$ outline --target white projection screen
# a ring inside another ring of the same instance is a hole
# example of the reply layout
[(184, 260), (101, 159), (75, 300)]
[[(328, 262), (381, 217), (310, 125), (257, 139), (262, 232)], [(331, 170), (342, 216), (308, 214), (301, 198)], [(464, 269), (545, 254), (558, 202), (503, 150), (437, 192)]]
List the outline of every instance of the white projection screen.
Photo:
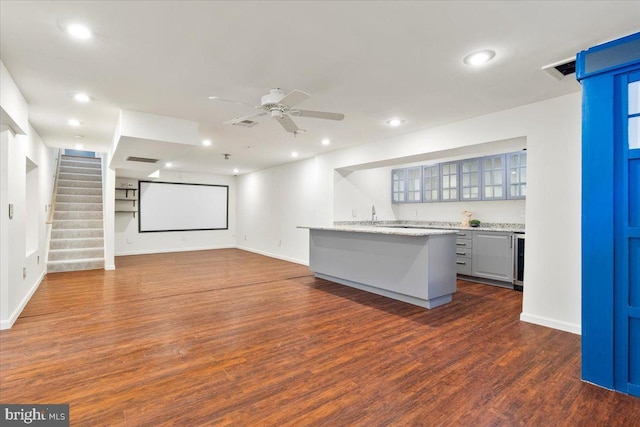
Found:
[(139, 232), (155, 232), (201, 230), (223, 230), (228, 229), (228, 186), (147, 181), (139, 181)]

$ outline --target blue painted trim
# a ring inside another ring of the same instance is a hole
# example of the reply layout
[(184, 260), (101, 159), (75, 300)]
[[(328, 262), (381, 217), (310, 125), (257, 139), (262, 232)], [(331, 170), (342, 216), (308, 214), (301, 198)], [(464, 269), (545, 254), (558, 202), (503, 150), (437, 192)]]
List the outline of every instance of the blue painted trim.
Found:
[[(579, 81), (592, 76), (613, 71), (617, 71), (622, 67), (632, 65), (640, 60), (640, 49), (638, 49), (638, 43), (640, 40), (640, 33), (635, 33), (625, 37), (608, 42), (585, 50), (578, 53), (576, 60), (576, 77)], [(605, 51), (612, 52), (612, 54), (620, 57), (618, 61), (612, 56), (610, 65), (594, 70), (588, 70), (588, 61), (591, 55), (606, 55)], [(618, 55), (622, 52), (622, 56)]]

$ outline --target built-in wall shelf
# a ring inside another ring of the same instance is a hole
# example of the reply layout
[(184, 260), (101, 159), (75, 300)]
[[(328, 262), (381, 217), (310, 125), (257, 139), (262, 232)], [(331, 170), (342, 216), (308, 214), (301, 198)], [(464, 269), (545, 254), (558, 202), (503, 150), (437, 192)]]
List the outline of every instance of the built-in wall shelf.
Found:
[(137, 188), (115, 188), (115, 213), (132, 213), (134, 218), (138, 209), (137, 203), (138, 199), (137, 194)]

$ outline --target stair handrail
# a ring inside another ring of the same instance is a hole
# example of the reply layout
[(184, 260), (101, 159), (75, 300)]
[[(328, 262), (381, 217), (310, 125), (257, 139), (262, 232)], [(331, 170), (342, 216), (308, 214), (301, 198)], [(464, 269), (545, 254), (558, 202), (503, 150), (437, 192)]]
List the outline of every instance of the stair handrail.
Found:
[(48, 219), (46, 223), (49, 224), (53, 224), (53, 219), (55, 208), (55, 200), (57, 192), (58, 182), (62, 152), (62, 149), (58, 149), (58, 152), (56, 162), (56, 169), (54, 177), (54, 184), (50, 202), (49, 207), (49, 215)]

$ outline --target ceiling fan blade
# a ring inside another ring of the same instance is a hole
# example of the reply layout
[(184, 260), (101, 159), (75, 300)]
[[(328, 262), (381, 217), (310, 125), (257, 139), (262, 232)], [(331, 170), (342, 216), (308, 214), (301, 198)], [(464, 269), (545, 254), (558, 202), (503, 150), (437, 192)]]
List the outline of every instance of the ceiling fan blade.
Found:
[(263, 116), (267, 114), (267, 112), (263, 111), (264, 112), (256, 113), (241, 117), (235, 118), (225, 122), (222, 123), (224, 124), (236, 124), (236, 123), (251, 119), (256, 118)]
[(254, 105), (240, 101), (232, 100), (215, 96), (209, 96), (209, 99), (212, 100), (225, 102), (248, 106), (252, 108), (260, 108)]
[(283, 104), (289, 107), (291, 107), (303, 101), (304, 101), (310, 97), (310, 95), (302, 91), (296, 90), (292, 90), (283, 98), (279, 102), (279, 104)]
[(299, 131), (299, 129), (293, 120), (287, 115), (283, 115), (280, 117), (276, 117), (276, 118), (282, 127), (288, 132), (294, 133), (294, 134)]
[(344, 114), (338, 113), (325, 112), (317, 111), (305, 110), (301, 110), (295, 109), (297, 110), (291, 110), (289, 114), (296, 116), (316, 118), (332, 120), (344, 120)]

